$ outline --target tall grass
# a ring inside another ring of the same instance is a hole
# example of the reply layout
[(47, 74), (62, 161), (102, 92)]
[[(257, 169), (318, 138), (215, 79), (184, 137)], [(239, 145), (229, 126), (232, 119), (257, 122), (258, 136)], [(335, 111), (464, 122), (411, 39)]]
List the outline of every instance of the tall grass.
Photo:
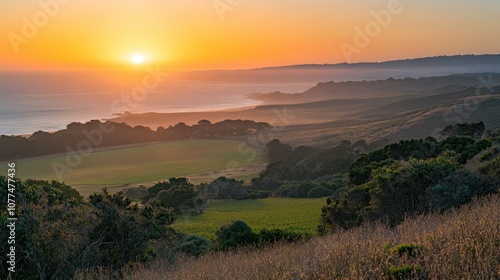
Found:
[[(363, 279), (500, 279), (500, 196), (496, 194), (473, 202), (469, 205), (445, 214), (434, 214), (410, 219), (393, 229), (380, 225), (367, 225), (348, 231), (343, 231), (323, 237), (319, 237), (300, 244), (283, 244), (261, 249), (250, 248), (236, 252), (213, 253), (197, 259), (188, 259), (178, 262), (172, 267), (158, 262), (148, 267), (128, 269), (126, 279), (183, 279)], [(107, 279), (106, 273), (100, 271), (100, 277), (97, 273), (81, 274), (76, 279)]]

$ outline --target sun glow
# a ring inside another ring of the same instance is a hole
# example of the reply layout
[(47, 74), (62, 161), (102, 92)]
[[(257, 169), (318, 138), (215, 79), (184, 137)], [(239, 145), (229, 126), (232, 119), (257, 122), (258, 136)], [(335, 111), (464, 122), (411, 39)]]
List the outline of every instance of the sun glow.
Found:
[(145, 59), (144, 55), (140, 54), (141, 53), (137, 53), (133, 55), (132, 54), (131, 61), (135, 64), (142, 64), (145, 60)]

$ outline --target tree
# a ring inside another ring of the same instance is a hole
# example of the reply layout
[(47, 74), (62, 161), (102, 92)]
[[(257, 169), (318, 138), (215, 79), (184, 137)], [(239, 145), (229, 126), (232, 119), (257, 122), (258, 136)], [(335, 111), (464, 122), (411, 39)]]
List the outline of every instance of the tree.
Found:
[(244, 222), (240, 220), (237, 220), (223, 226), (217, 230), (216, 235), (216, 245), (217, 249), (221, 250), (225, 250), (238, 247), (247, 245), (252, 244), (257, 241), (257, 236), (248, 225)]
[(145, 254), (147, 247), (147, 243), (150, 238), (148, 229), (150, 228), (151, 222), (137, 212), (137, 208), (132, 205), (130, 200), (122, 195), (124, 193), (109, 194), (105, 188), (102, 193), (96, 193), (88, 197), (90, 203), (98, 209), (97, 215), (100, 221), (91, 233), (90, 238), (93, 242), (86, 247), (85, 252), (93, 256), (87, 261), (89, 266), (101, 266), (110, 267), (117, 269), (122, 267), (129, 262), (138, 260)]
[[(22, 181), (15, 179), (16, 210), (14, 214), (17, 218), (16, 225), (16, 272), (12, 275), (14, 279), (41, 279), (54, 278), (52, 279), (71, 277), (77, 269), (82, 268), (81, 261), (85, 258), (82, 249), (89, 241), (88, 236), (94, 226), (96, 219), (91, 207), (84, 202), (79, 195), (75, 195), (74, 190), (67, 186), (58, 182), (51, 182), (36, 180)], [(4, 206), (0, 211), (0, 237), (4, 240), (8, 240), (7, 216), (12, 217)], [(0, 197), (1, 201), (7, 201), (8, 182), (7, 178), (0, 175)], [(0, 258), (2, 271), (7, 271), (6, 264), (6, 258), (8, 246), (4, 246)]]
[(186, 236), (182, 238), (180, 242), (174, 247), (174, 250), (185, 253), (186, 254), (197, 257), (206, 253), (210, 251), (211, 249), (211, 244), (209, 240), (193, 235), (189, 235), (191, 236)]
[(470, 202), (473, 197), (485, 195), (494, 192), (498, 187), (491, 179), (477, 176), (474, 172), (463, 170), (457, 170), (436, 185), (428, 188), (426, 192), (430, 207), (437, 210), (444, 211)]
[(157, 194), (157, 198), (159, 202), (162, 207), (171, 208), (175, 209), (176, 212), (180, 212), (182, 210), (186, 210), (190, 208), (195, 208), (196, 198), (198, 194), (192, 187), (180, 186), (175, 186), (169, 189), (161, 191)]

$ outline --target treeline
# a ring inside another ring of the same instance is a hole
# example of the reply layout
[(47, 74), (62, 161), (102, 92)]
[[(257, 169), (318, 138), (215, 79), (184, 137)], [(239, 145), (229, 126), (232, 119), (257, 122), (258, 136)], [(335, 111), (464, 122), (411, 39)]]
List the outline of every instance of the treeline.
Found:
[(268, 167), (256, 178), (252, 179), (251, 186), (254, 189), (269, 193), (270, 196), (277, 197), (304, 198), (315, 198), (328, 196), (347, 186), (346, 180), (342, 174), (346, 173), (350, 164), (354, 162), (360, 152), (365, 150), (369, 145), (363, 140), (353, 144), (347, 140), (334, 147), (324, 148), (305, 146), (301, 146), (294, 148), (275, 139), (268, 143), (266, 147), (267, 151)]
[(500, 184), (500, 136), (498, 130), (481, 137), (484, 126), (477, 124), (462, 124), (447, 128), (442, 133), (451, 136), (440, 141), (430, 137), (425, 139), (402, 141), (361, 156), (350, 166), (348, 172), (349, 184), (347, 188), (341, 190), (327, 200), (327, 206), (323, 208), (320, 232), (323, 233), (338, 229), (349, 229), (367, 222), (380, 221), (393, 226), (399, 224), (407, 217), (438, 211), (443, 212), (470, 202), (474, 197), (486, 195), (498, 191)]
[(270, 124), (245, 120), (226, 120), (212, 124), (209, 120), (201, 120), (196, 124), (191, 126), (181, 123), (166, 128), (160, 127), (155, 131), (143, 126), (132, 127), (124, 123), (102, 122), (95, 119), (86, 123), (71, 123), (65, 129), (52, 133), (40, 131), (34, 133), (28, 138), (20, 136), (0, 136), (0, 161), (59, 153), (68, 152), (68, 150), (89, 149), (89, 147), (103, 147), (171, 140), (192, 139), (213, 139), (230, 136), (237, 136), (254, 134), (262, 130), (270, 128)]

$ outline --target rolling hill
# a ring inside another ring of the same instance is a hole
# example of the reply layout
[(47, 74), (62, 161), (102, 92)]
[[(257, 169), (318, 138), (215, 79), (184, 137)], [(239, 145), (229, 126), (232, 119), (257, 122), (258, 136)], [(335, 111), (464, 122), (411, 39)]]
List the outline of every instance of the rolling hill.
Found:
[(482, 73), (484, 74), (466, 74), (414, 79), (410, 78), (338, 83), (332, 82), (322, 83), (302, 93), (296, 94), (272, 93), (266, 102), (286, 100), (284, 103), (266, 104), (253, 108), (227, 112), (227, 111), (180, 113), (156, 113), (132, 114), (112, 119), (117, 122), (125, 122), (131, 125), (143, 125), (152, 127), (163, 126), (180, 121), (194, 122), (202, 118), (217, 121), (228, 118), (235, 119), (247, 119), (266, 122), (278, 127), (273, 136), (296, 145), (333, 145), (342, 140), (355, 141), (361, 139), (386, 143), (405, 139), (426, 137), (433, 134), (437, 129), (461, 122), (473, 122), (484, 121), (488, 131), (499, 127), (500, 119), (498, 104), (500, 74)]

